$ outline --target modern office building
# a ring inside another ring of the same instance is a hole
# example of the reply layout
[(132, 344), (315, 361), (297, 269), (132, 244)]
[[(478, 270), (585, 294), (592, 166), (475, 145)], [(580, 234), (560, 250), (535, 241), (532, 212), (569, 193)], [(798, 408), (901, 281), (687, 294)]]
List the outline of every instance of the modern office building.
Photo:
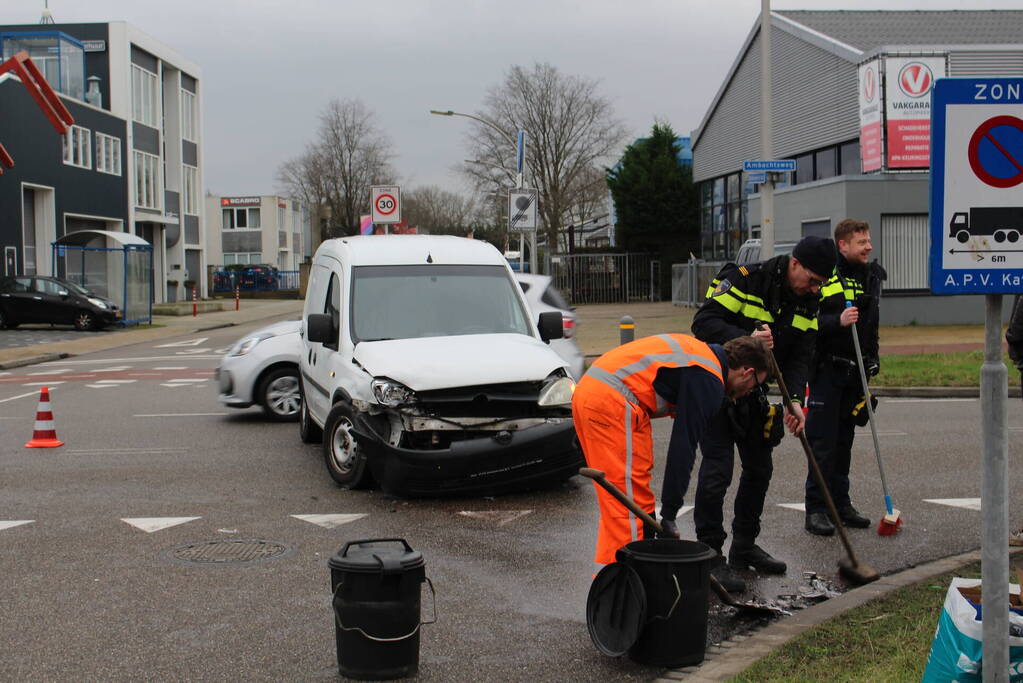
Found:
[[(836, 222), (850, 216), (870, 222), (876, 255), (889, 271), (882, 316), (884, 324), (981, 322), (985, 311), (978, 297), (931, 297), (928, 286), (929, 227), (928, 223), (930, 92), (936, 79), (944, 77), (1023, 77), (1023, 11), (776, 11), (771, 12), (772, 42), (773, 158), (794, 160), (797, 168), (774, 193), (775, 240), (791, 242), (809, 234), (830, 234)], [(733, 258), (745, 238), (759, 236), (760, 216), (759, 187), (742, 174), (742, 161), (760, 159), (760, 20), (748, 35), (699, 127), (692, 134), (694, 181), (700, 185), (702, 257), (721, 261)]]
[(241, 264), (268, 264), (282, 270), (295, 270), (312, 255), (308, 248), (311, 243), (310, 234), (312, 221), (309, 207), (300, 201), (275, 195), (249, 196), (206, 196), (206, 211), (212, 228), (208, 231), (207, 250), (210, 265), (222, 266)]
[(125, 22), (67, 24), (53, 23), (0, 26), (0, 46), (5, 59), (25, 49), (75, 118), (75, 125), (61, 140), (15, 77), (0, 77), (0, 93), (5, 111), (0, 123), (0, 140), (14, 156), (15, 166), (0, 176), (0, 243), (5, 255), (4, 272), (49, 274), (55, 272), (51, 245), (72, 232), (95, 231), (90, 237), (76, 236), (76, 244), (104, 248), (122, 241), (105, 233), (131, 233), (152, 245), (151, 280), (153, 302), (165, 300), (164, 282), (175, 272), (187, 272), (198, 281), (204, 280), (204, 229), (201, 200), (203, 183), (202, 124), (202, 79), (199, 67), (150, 35)]

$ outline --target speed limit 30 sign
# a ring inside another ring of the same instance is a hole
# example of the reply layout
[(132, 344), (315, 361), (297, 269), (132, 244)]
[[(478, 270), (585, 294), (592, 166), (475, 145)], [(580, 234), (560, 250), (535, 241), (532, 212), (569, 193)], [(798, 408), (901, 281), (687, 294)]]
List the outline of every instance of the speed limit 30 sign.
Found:
[(400, 201), (400, 186), (371, 186), (372, 223), (377, 224), (392, 224), (401, 222)]

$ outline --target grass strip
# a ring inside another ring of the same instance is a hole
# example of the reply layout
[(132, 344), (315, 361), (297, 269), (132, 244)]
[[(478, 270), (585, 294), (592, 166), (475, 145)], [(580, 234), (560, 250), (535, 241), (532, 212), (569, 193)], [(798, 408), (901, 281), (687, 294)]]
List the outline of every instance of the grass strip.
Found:
[(815, 627), (797, 637), (730, 680), (745, 683), (790, 682), (844, 682), (883, 681), (887, 682), (920, 681), (926, 665), (949, 583), (953, 577), (981, 578), (981, 565), (976, 563), (894, 591)]
[[(984, 351), (970, 351), (966, 352), (913, 354), (909, 355), (882, 355), (880, 373), (870, 382), (877, 386), (897, 386), (908, 387), (927, 386), (972, 387), (979, 386), (980, 369), (984, 361)], [(1007, 355), (1003, 353), (1003, 359), (1009, 370), (1009, 380), (1011, 386), (1019, 381), (1019, 376)]]

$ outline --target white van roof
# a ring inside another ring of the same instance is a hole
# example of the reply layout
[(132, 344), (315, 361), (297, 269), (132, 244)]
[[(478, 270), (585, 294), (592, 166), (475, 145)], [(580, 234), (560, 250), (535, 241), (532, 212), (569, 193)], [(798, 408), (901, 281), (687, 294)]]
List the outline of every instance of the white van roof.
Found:
[(330, 256), (353, 265), (360, 265), (453, 264), (507, 265), (506, 259), (494, 246), (485, 241), (447, 235), (367, 235), (331, 239), (320, 243), (313, 261), (323, 256)]

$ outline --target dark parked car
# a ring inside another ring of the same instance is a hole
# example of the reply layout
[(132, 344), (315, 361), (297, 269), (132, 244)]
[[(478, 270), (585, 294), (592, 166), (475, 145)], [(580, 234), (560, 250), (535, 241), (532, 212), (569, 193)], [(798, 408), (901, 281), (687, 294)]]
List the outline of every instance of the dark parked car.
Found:
[(117, 305), (108, 299), (97, 296), (87, 289), (68, 281), (53, 277), (39, 276), (0, 276), (0, 329), (13, 328), (20, 324), (33, 323), (71, 324), (80, 330), (98, 329), (118, 322), (122, 315)]

